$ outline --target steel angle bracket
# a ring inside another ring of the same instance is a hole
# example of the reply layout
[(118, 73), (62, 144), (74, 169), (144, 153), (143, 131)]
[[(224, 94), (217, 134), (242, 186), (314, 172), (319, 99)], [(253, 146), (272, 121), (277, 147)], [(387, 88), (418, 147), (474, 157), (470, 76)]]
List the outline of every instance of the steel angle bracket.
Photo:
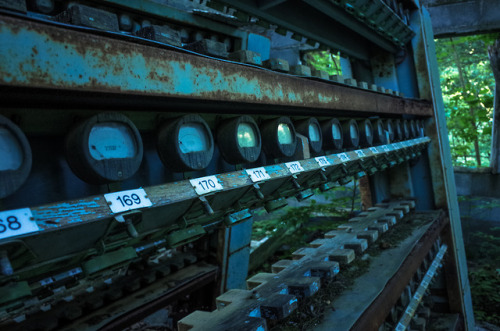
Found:
[[(363, 149), (364, 156), (360, 157), (358, 152), (351, 152), (326, 155), (327, 164), (314, 158), (290, 162), (258, 168), (265, 175), (263, 180), (255, 180), (249, 173), (250, 169), (209, 176), (219, 184), (216, 190), (205, 193), (196, 191), (191, 182), (198, 179), (186, 180), (149, 187), (142, 189), (152, 204), (147, 207), (139, 207), (126, 214), (120, 213), (113, 213), (103, 195), (89, 197), (71, 201), (59, 202), (31, 208), (34, 220), (41, 231), (19, 237), (27, 251), (37, 252), (37, 256), (30, 255), (28, 261), (21, 257), (10, 259), (15, 273), (27, 265), (31, 266), (56, 260), (64, 256), (78, 256), (95, 246), (95, 242), (106, 235), (111, 223), (124, 220), (130, 238), (122, 244), (127, 245), (139, 242), (148, 234), (148, 241), (164, 237), (167, 231), (188, 226), (209, 224), (215, 221), (223, 221), (225, 215), (256, 206), (267, 205), (272, 209), (286, 205), (286, 199), (299, 193), (306, 197), (311, 193), (308, 189), (318, 188), (327, 181), (341, 180), (351, 173), (365, 171), (361, 165), (371, 165), (374, 159), (392, 159), (399, 153), (399, 149), (390, 145), (384, 149), (378, 146), (379, 154), (372, 153), (369, 149)], [(431, 139), (419, 138), (411, 141), (416, 150), (422, 150)], [(142, 222), (127, 224), (127, 218), (137, 214), (141, 214)], [(12, 238), (0, 239), (0, 245), (12, 240)], [(42, 249), (48, 245), (54, 248), (49, 251)], [(256, 183), (262, 196), (256, 193)]]

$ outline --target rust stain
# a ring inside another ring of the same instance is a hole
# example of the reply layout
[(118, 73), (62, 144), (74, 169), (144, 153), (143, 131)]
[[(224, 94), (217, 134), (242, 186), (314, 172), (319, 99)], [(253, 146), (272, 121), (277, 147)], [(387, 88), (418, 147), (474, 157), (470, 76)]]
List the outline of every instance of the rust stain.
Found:
[[(27, 81), (14, 80), (11, 84), (50, 88), (87, 90), (101, 92), (111, 92), (209, 100), (302, 107), (331, 110), (358, 111), (367, 111), (381, 113), (403, 113), (429, 116), (433, 114), (430, 105), (417, 101), (380, 94), (354, 88), (283, 75), (258, 69), (158, 48), (100, 36), (63, 29), (34, 22), (27, 22), (12, 18), (4, 18), (5, 23), (11, 29), (18, 25), (37, 34), (48, 42), (39, 44), (34, 53), (40, 52), (40, 47), (47, 47), (47, 51), (53, 53), (50, 64), (38, 65), (34, 64), (24, 70), (21, 63), (19, 69), (25, 74)], [(61, 54), (59, 59), (54, 49), (65, 49), (83, 63), (84, 76), (79, 75), (80, 80), (71, 79), (71, 74), (60, 74), (56, 76), (46, 68), (56, 67), (65, 59)], [(192, 86), (192, 92), (188, 87), (184, 90), (178, 90), (187, 80)], [(182, 71), (182, 83), (175, 70)]]

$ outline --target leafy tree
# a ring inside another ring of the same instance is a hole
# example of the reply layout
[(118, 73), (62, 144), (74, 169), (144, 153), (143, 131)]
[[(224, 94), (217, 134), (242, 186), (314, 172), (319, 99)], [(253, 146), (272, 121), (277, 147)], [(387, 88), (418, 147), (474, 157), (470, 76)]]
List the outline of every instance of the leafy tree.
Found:
[(495, 81), (489, 64), (487, 48), (496, 39), (496, 35), (490, 34), (436, 40), (436, 53), (441, 75), (441, 84), (446, 113), (453, 160), (455, 165), (476, 166), (488, 165), (491, 139), (494, 87)]
[(326, 71), (330, 75), (341, 75), (340, 59), (338, 54), (333, 54), (328, 51), (315, 51), (311, 52), (307, 52), (305, 56), (308, 64), (319, 70)]

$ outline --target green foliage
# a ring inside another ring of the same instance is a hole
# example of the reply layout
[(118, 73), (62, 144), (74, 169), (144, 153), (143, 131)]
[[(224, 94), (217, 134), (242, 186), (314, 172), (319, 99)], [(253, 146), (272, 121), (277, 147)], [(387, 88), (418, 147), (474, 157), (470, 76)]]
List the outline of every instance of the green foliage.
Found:
[(286, 213), (276, 218), (271, 218), (253, 223), (252, 240), (259, 240), (266, 236), (272, 236), (276, 234), (281, 235), (285, 230), (301, 228), (304, 223), (308, 222), (313, 213), (323, 213), (332, 216), (348, 217), (356, 208), (360, 207), (361, 201), (356, 180), (353, 185), (347, 186), (338, 186), (324, 193), (316, 190), (314, 195), (321, 195), (330, 202), (321, 204), (312, 199), (310, 205), (293, 208), (290, 207), (286, 209)]
[(259, 239), (265, 236), (271, 236), (277, 233), (281, 234), (283, 230), (294, 229), (300, 228), (304, 223), (308, 222), (312, 213), (327, 213), (330, 215), (347, 216), (347, 212), (341, 210), (336, 207), (336, 205), (330, 204), (317, 204), (315, 200), (312, 200), (310, 206), (288, 208), (286, 214), (276, 219), (270, 219), (258, 222), (254, 222), (252, 236), (253, 239)]
[(328, 51), (316, 51), (314, 52), (308, 52), (306, 56), (307, 63), (316, 69), (326, 71), (330, 75), (342, 75), (340, 63), (340, 58), (338, 54), (333, 54)]
[(470, 240), (466, 247), (467, 258), (469, 263), (469, 276), (471, 288), (471, 292), (474, 309), (475, 318), (480, 321), (484, 321), (498, 325), (500, 325), (500, 275), (498, 271), (500, 267), (500, 228), (494, 227), (489, 229), (488, 233), (477, 231), (472, 233)]
[(485, 321), (493, 324), (500, 325), (500, 277), (498, 271), (488, 266), (469, 273), (471, 285), (472, 300), (474, 305), (474, 310), (475, 318), (480, 321)]
[(453, 161), (455, 166), (487, 166), (489, 162), (489, 155), (491, 140), (493, 104), (495, 81), (490, 67), (487, 50), (488, 46), (493, 44), (497, 36), (495, 34), (472, 36), (436, 40), (436, 52), (441, 78), (441, 84), (449, 133)]

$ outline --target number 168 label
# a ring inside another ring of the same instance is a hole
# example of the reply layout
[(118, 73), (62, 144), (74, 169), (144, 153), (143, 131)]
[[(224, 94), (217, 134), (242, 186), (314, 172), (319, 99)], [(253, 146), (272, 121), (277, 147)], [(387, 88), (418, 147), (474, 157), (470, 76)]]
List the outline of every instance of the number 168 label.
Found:
[(33, 219), (31, 210), (28, 208), (24, 208), (22, 209), (12, 210), (8, 211), (0, 212), (0, 239), (7, 238), (24, 234), (39, 231), (39, 228), (37, 224)]
[(110, 208), (113, 213), (118, 213), (130, 210), (152, 206), (152, 202), (150, 200), (147, 196), (145, 190), (141, 188), (137, 189), (111, 193), (103, 195), (106, 201), (107, 201)]

